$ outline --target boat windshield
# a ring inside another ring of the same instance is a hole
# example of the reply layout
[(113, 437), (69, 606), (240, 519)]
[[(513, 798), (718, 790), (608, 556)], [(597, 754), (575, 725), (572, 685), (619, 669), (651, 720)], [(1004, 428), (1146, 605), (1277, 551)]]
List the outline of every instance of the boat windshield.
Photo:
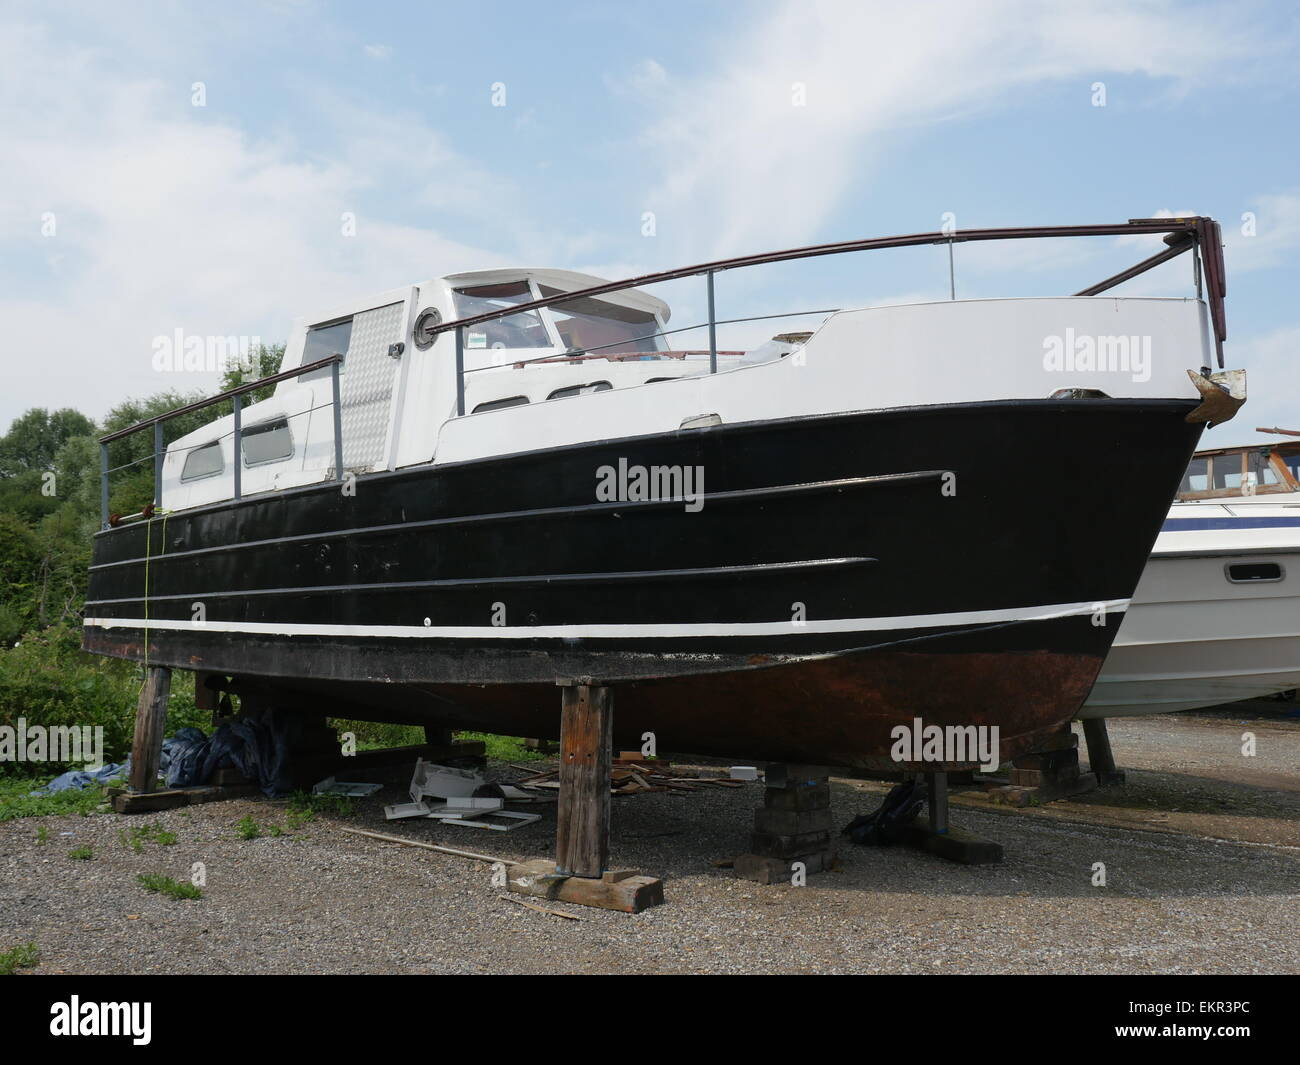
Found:
[[(652, 311), (636, 309), (597, 298), (586, 297), (552, 304), (548, 311), (567, 350), (588, 352), (594, 355), (616, 355), (639, 354), (650, 356), (663, 349), (657, 318)], [(543, 297), (562, 295), (563, 290), (540, 285), (539, 290)]]
[[(525, 348), (534, 349), (552, 347), (552, 342), (537, 311), (533, 310), (482, 323), (466, 328), (465, 348), (483, 348), (502, 349)], [(457, 317), (466, 318), (530, 302), (533, 298), (528, 282), (522, 280), (503, 283), (473, 286), (452, 290)]]

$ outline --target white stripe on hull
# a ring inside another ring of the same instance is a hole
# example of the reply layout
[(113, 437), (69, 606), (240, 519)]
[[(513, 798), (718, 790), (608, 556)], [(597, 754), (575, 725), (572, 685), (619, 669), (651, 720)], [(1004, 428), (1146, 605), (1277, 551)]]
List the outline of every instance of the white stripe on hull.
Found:
[(83, 625), (106, 629), (192, 630), (271, 635), (405, 638), (420, 639), (445, 638), (523, 640), (542, 638), (610, 638), (629, 639), (756, 636), (820, 633), (868, 632), (1046, 620), (1093, 614), (1102, 605), (1108, 614), (1125, 611), (1130, 600), (1118, 599), (1101, 602), (1061, 604), (991, 610), (874, 618), (807, 620), (798, 625), (789, 621), (738, 623), (709, 622), (701, 623), (506, 626), (366, 625), (315, 623), (208, 621), (201, 624), (186, 619), (85, 618)]

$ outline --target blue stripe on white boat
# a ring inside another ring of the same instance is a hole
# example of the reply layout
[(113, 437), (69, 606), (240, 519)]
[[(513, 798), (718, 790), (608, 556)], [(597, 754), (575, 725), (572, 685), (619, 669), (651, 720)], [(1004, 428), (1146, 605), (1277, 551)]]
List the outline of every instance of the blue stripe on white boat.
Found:
[(1292, 517), (1240, 517), (1201, 518), (1172, 518), (1165, 520), (1161, 531), (1193, 531), (1239, 529), (1300, 527), (1300, 516)]

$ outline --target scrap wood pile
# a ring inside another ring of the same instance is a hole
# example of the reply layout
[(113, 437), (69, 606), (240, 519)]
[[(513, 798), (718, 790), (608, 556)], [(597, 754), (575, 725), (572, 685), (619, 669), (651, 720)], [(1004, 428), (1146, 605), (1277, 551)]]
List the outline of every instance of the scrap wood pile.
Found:
[[(642, 756), (638, 751), (623, 751), (613, 761), (611, 771), (611, 795), (631, 795), (645, 792), (682, 793), (713, 788), (734, 788), (743, 786), (746, 779), (734, 779), (729, 776), (696, 775), (684, 776), (666, 760)], [(538, 772), (515, 782), (519, 788), (559, 789), (559, 767)], [(516, 765), (512, 768), (528, 771), (528, 767)], [(695, 773), (709, 773), (705, 770)]]

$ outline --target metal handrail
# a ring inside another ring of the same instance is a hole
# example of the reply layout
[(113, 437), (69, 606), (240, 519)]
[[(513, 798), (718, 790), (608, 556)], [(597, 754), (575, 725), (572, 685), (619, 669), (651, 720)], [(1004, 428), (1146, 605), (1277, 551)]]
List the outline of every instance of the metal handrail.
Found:
[(233, 483), (235, 500), (242, 498), (241, 425), (242, 398), (246, 393), (326, 367), (331, 369), (334, 424), (335, 480), (341, 480), (343, 475), (340, 387), (340, 367), (344, 359), (343, 354), (335, 353), (310, 363), (282, 371), (222, 392), (216, 395), (143, 420), (99, 438), (101, 453), (101, 528), (106, 529), (123, 519), (109, 514), (109, 444), (152, 426), (154, 431), (154, 502), (137, 516), (149, 517), (161, 505), (162, 483), (162, 461), (164, 454), (162, 425), (166, 422), (181, 416), (199, 411), (228, 400), (233, 402)]
[(712, 261), (604, 283), (430, 326), (427, 331), (431, 337), (454, 330), (456, 338), (457, 416), (464, 415), (464, 328), (572, 301), (699, 275), (706, 276), (710, 342), (710, 373), (717, 373), (714, 277), (718, 272), (752, 266), (853, 252), (935, 244), (951, 246), (957, 243), (1003, 240), (1151, 234), (1175, 235), (1169, 248), (1077, 294), (1095, 295), (1194, 248), (1199, 249), (1196, 276), (1199, 297), (1202, 279), (1207, 289), (1219, 368), (1224, 367), (1222, 345), (1227, 336), (1223, 302), (1226, 292), (1220, 225), (1204, 215), (1184, 218), (1129, 219), (1126, 223), (1074, 226), (1015, 227), (941, 231), (823, 244)]

